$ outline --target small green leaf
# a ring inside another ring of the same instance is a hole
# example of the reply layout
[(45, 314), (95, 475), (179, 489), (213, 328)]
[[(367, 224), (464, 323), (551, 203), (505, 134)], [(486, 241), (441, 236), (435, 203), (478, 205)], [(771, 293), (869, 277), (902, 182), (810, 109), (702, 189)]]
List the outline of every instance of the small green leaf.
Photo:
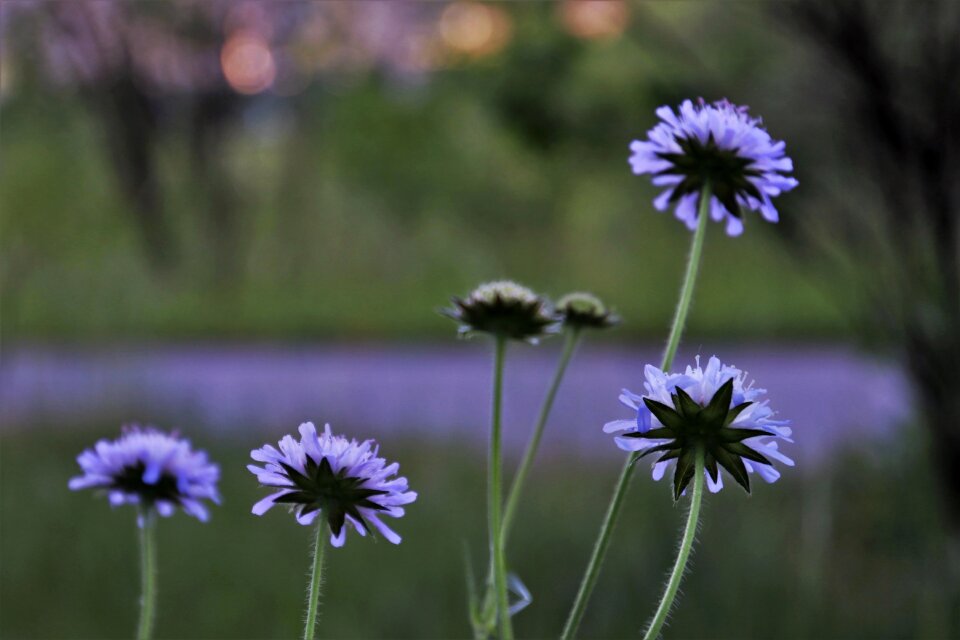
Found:
[(685, 425), (685, 420), (675, 409), (657, 401), (644, 397), (643, 402), (657, 420), (667, 428), (678, 430), (682, 430)]
[(720, 425), (729, 411), (733, 392), (733, 379), (730, 378), (717, 390), (706, 407), (703, 409), (702, 418), (705, 422), (711, 425), (715, 423)]
[(345, 507), (346, 514), (350, 516), (360, 524), (367, 533), (371, 532), (367, 522), (359, 512), (356, 505), (351, 504), (347, 504)]
[(323, 478), (333, 477), (334, 475), (332, 468), (329, 461), (326, 457), (323, 457), (320, 462), (316, 475), (316, 479), (319, 481)]
[(754, 403), (751, 402), (745, 402), (743, 403), (731, 408), (727, 414), (723, 426), (726, 427), (730, 426), (733, 422), (740, 414), (744, 410), (748, 407)]
[(359, 500), (368, 498), (379, 495), (385, 495), (389, 492), (385, 490), (370, 489), (368, 488), (362, 488), (358, 489), (353, 489), (348, 491), (351, 498), (354, 498)]
[(724, 448), (728, 451), (743, 458), (760, 463), (769, 465), (773, 464), (764, 456), (741, 442), (736, 442), (734, 443), (729, 443), (724, 445)]
[(314, 502), (314, 498), (312, 494), (304, 491), (297, 491), (277, 497), (273, 501), (278, 504), (284, 503), (295, 504), (306, 504)]
[(705, 458), (705, 467), (714, 483), (718, 482), (719, 472), (716, 457), (712, 453), (708, 452)]
[(647, 449), (635, 458), (638, 460), (650, 454), (663, 451), (669, 451), (676, 448), (676, 445), (672, 443), (668, 443), (660, 445)]
[(732, 408), (727, 413), (727, 417), (723, 422), (723, 426), (728, 427), (732, 424), (743, 411), (745, 409), (750, 406), (753, 402), (744, 402)]
[(687, 418), (694, 418), (702, 411), (702, 407), (697, 403), (680, 387), (676, 387), (676, 393), (674, 397), (677, 398), (681, 415)]
[(316, 503), (309, 504), (304, 504), (301, 509), (299, 513), (301, 517), (320, 509), (320, 505)]
[(362, 499), (356, 502), (356, 506), (366, 508), (377, 511), (384, 511), (388, 508), (384, 506), (366, 499)]
[(748, 473), (740, 457), (728, 452), (719, 446), (711, 451), (715, 456), (719, 464), (727, 470), (737, 483), (741, 485), (747, 493), (750, 493), (750, 482)]
[(668, 451), (655, 462), (657, 463), (664, 462), (672, 459), (677, 458), (681, 455), (683, 449), (676, 448)]
[(342, 505), (334, 503), (329, 506), (327, 515), (328, 523), (335, 536), (339, 536), (342, 530), (345, 520), (346, 512)]
[(678, 459), (673, 479), (674, 489), (674, 496), (675, 502), (679, 500), (684, 490), (693, 478), (696, 470), (695, 453), (691, 448), (683, 451)]
[(757, 429), (737, 428), (723, 428), (718, 432), (719, 440), (724, 443), (739, 442), (746, 439), (763, 436), (771, 436), (769, 432)]
[(679, 434), (674, 429), (667, 427), (652, 429), (645, 432), (638, 432), (627, 434), (627, 436), (650, 439), (672, 439), (677, 438)]
[(289, 479), (299, 488), (306, 490), (309, 490), (313, 485), (311, 479), (303, 475), (299, 471), (282, 461), (278, 461), (278, 463), (284, 470)]

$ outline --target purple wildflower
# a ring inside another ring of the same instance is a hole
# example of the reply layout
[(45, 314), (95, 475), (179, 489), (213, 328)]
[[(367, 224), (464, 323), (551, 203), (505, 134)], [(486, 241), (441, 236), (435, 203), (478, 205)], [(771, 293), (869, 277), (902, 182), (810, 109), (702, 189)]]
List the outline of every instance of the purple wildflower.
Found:
[(219, 467), (209, 461), (205, 451), (193, 451), (188, 440), (180, 438), (176, 433), (168, 434), (154, 428), (132, 425), (123, 429), (123, 435), (115, 441), (101, 440), (92, 448), (84, 451), (76, 458), (85, 475), (71, 479), (68, 486), (72, 490), (95, 488), (104, 490), (112, 506), (127, 504), (141, 505), (145, 510), (154, 510), (165, 518), (171, 516), (178, 505), (188, 514), (204, 522), (209, 519), (208, 509), (200, 500), (208, 499), (219, 505), (220, 498), (216, 485), (219, 479)]
[[(662, 452), (662, 456), (653, 465), (653, 478), (660, 481), (669, 467), (684, 467), (685, 458), (700, 446), (706, 453), (706, 481), (711, 492), (717, 492), (724, 486), (716, 464), (726, 469), (749, 492), (748, 473), (756, 473), (771, 484), (781, 476), (770, 460), (793, 466), (794, 462), (778, 450), (778, 440), (792, 442), (792, 432), (787, 421), (773, 419), (774, 412), (762, 397), (767, 391), (746, 383), (745, 374), (735, 367), (723, 365), (717, 357), (711, 357), (705, 369), (701, 368), (698, 356), (695, 368), (688, 366), (684, 374), (668, 374), (649, 364), (645, 369), (645, 394), (641, 396), (624, 389), (619, 401), (636, 412), (636, 419), (611, 421), (604, 426), (604, 432), (617, 434), (616, 443), (620, 449), (644, 454)], [(687, 478), (674, 477), (677, 496), (693, 475), (689, 469)]]
[(404, 515), (403, 506), (416, 500), (418, 494), (408, 490), (407, 478), (395, 477), (400, 465), (378, 457), (378, 447), (372, 439), (360, 442), (333, 435), (328, 423), (319, 436), (313, 423), (304, 423), (299, 426), (300, 441), (287, 434), (278, 442), (279, 450), (270, 445), (251, 451), (251, 457), (265, 466), (248, 465), (248, 469), (255, 474), (262, 485), (280, 489), (255, 504), (251, 513), (261, 515), (277, 504), (288, 504), (296, 513), (296, 520), (303, 525), (310, 525), (323, 511), (331, 530), (330, 540), (333, 546), (340, 547), (345, 543), (347, 522), (361, 535), (367, 535), (370, 523), (388, 540), (397, 545), (402, 538), (381, 521), (381, 516), (400, 517)]
[(690, 99), (683, 102), (676, 113), (668, 105), (658, 108), (656, 113), (662, 122), (649, 130), (645, 141), (636, 140), (631, 143), (629, 162), (635, 175), (651, 174), (654, 186), (667, 188), (654, 200), (654, 207), (661, 211), (675, 205), (675, 215), (692, 230), (696, 228), (699, 197), (704, 186), (708, 185), (712, 195), (709, 210), (711, 218), (716, 221), (726, 220), (726, 233), (733, 237), (743, 232), (742, 213), (744, 209), (757, 211), (770, 222), (777, 222), (779, 217), (771, 199), (797, 186), (797, 180), (784, 174), (793, 170), (792, 160), (784, 154), (785, 142), (773, 140), (762, 125), (762, 120), (749, 116), (747, 107), (734, 105), (724, 99), (708, 105), (701, 98), (696, 105)]

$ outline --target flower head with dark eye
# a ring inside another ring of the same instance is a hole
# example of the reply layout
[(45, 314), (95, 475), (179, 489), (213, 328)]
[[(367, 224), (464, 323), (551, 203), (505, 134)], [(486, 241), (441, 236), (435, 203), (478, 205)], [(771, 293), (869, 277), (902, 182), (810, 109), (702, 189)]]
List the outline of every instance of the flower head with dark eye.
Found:
[(124, 428), (122, 436), (115, 440), (101, 440), (92, 448), (84, 451), (76, 458), (85, 474), (71, 479), (68, 486), (73, 490), (91, 488), (104, 490), (112, 505), (133, 504), (141, 506), (146, 512), (155, 511), (166, 518), (172, 515), (178, 506), (201, 521), (206, 521), (209, 515), (207, 508), (200, 500), (208, 499), (219, 504), (220, 497), (216, 487), (219, 477), (219, 469), (216, 464), (210, 463), (205, 452), (192, 450), (189, 440), (151, 428), (133, 425)]
[(746, 491), (750, 491), (750, 474), (756, 472), (768, 482), (774, 482), (781, 475), (773, 466), (773, 460), (793, 467), (793, 461), (778, 450), (777, 439), (791, 442), (792, 432), (785, 421), (775, 420), (766, 400), (760, 400), (766, 391), (745, 384), (745, 376), (738, 368), (723, 365), (713, 356), (703, 370), (698, 359), (696, 368), (688, 367), (684, 374), (667, 374), (649, 364), (645, 370), (647, 394), (640, 396), (625, 390), (619, 399), (627, 406), (637, 411), (637, 419), (612, 421), (603, 427), (606, 432), (618, 434), (616, 442), (621, 449), (640, 453), (637, 459), (659, 452), (653, 471), (654, 480), (661, 479), (669, 466), (674, 466), (674, 494), (677, 500), (694, 476), (696, 455), (704, 454), (707, 485), (712, 492), (720, 491), (723, 484), (718, 468), (723, 467)]
[(528, 288), (511, 281), (496, 281), (480, 285), (464, 299), (456, 297), (452, 299), (453, 307), (441, 309), (440, 313), (459, 323), (459, 331), (463, 336), (475, 333), (488, 333), (496, 336), (535, 343), (541, 338), (557, 331), (559, 319), (546, 298), (536, 294)]
[(378, 448), (372, 440), (360, 442), (333, 435), (328, 424), (319, 436), (313, 423), (305, 423), (299, 426), (300, 441), (288, 435), (278, 442), (279, 450), (268, 444), (251, 452), (251, 457), (265, 466), (248, 465), (248, 469), (255, 474), (262, 485), (281, 489), (253, 505), (252, 513), (261, 515), (277, 504), (287, 504), (296, 514), (297, 522), (308, 526), (319, 516), (326, 518), (331, 534), (331, 543), (337, 548), (344, 544), (348, 524), (361, 535), (366, 535), (371, 525), (392, 543), (398, 544), (402, 539), (379, 519), (384, 516), (396, 518), (404, 515), (403, 506), (416, 500), (417, 494), (408, 490), (407, 478), (395, 477), (399, 467), (398, 463), (387, 464), (385, 459), (378, 457)]
[(666, 188), (654, 201), (654, 206), (661, 211), (674, 206), (676, 216), (692, 230), (696, 227), (699, 196), (706, 184), (712, 193), (709, 212), (713, 221), (726, 221), (727, 234), (733, 236), (743, 233), (743, 210), (757, 211), (770, 222), (776, 222), (779, 215), (771, 199), (797, 186), (797, 180), (785, 174), (793, 171), (792, 160), (784, 154), (785, 142), (773, 140), (764, 128), (760, 119), (751, 117), (747, 107), (734, 105), (724, 99), (708, 105), (701, 99), (696, 105), (690, 100), (684, 101), (675, 113), (670, 107), (662, 106), (655, 112), (662, 121), (649, 131), (647, 140), (631, 142), (629, 161), (635, 174), (651, 174), (654, 186)]
[(605, 306), (601, 300), (592, 294), (581, 292), (574, 292), (561, 297), (557, 303), (557, 311), (564, 327), (578, 329), (586, 328), (603, 329), (609, 328), (620, 324), (621, 318), (609, 308)]

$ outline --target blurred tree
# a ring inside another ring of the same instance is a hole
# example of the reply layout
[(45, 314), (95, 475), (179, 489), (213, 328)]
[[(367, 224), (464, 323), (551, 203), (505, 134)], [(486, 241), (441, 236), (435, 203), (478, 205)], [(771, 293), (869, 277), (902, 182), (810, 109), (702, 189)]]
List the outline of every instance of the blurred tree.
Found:
[[(226, 145), (251, 97), (267, 92), (286, 97), (303, 91), (316, 76), (384, 70), (393, 74), (420, 74), (428, 70), (427, 48), (431, 44), (423, 27), (439, 10), (437, 6), (385, 3), (228, 1), (224, 0), (176, 0), (154, 3), (138, 3), (121, 0), (41, 0), (18, 2), (12, 12), (18, 26), (9, 30), (40, 51), (46, 77), (62, 87), (75, 89), (100, 122), (111, 163), (128, 203), (148, 260), (160, 272), (176, 267), (181, 252), (171, 212), (167, 209), (157, 165), (159, 147), (175, 124), (187, 122), (188, 176), (199, 183), (202, 201), (196, 209), (217, 276), (234, 276), (240, 266), (242, 199), (239, 193), (246, 178), (230, 175)], [(22, 26), (34, 26), (25, 36)]]
[[(835, 159), (822, 152), (822, 163), (811, 172), (823, 190), (835, 189), (840, 197), (835, 208), (809, 212), (822, 246), (840, 248), (839, 254), (852, 258), (847, 265), (871, 303), (865, 322), (902, 346), (904, 362), (915, 383), (919, 407), (932, 436), (932, 448), (956, 530), (960, 533), (960, 378), (955, 370), (960, 359), (960, 170), (960, 84), (955, 81), (960, 62), (960, 4), (953, 2), (870, 2), (862, 0), (773, 4), (774, 17), (812, 43), (828, 64), (819, 66), (817, 102), (837, 111), (827, 136), (841, 143), (842, 152)], [(804, 86), (804, 97), (813, 95)]]

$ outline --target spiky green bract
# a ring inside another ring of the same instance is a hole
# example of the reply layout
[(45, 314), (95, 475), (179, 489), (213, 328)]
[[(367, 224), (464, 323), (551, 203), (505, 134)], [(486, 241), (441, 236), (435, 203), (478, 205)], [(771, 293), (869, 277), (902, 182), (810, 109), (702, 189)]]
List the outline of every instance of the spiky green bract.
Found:
[(731, 215), (738, 219), (744, 216), (737, 198), (738, 194), (760, 201), (764, 196), (752, 181), (762, 177), (762, 172), (753, 168), (754, 159), (741, 157), (736, 149), (723, 149), (710, 134), (705, 143), (696, 138), (680, 139), (676, 141), (681, 150), (675, 153), (661, 152), (657, 156), (673, 165), (659, 174), (667, 173), (682, 175), (682, 181), (675, 186), (669, 200), (669, 205), (676, 205), (682, 196), (701, 193), (705, 184), (710, 184), (713, 197), (717, 199)]
[(705, 468), (713, 481), (717, 483), (720, 465), (749, 493), (750, 479), (742, 458), (766, 465), (773, 465), (766, 457), (743, 443), (746, 439), (770, 435), (766, 430), (730, 427), (736, 417), (753, 403), (745, 402), (731, 407), (733, 392), (733, 379), (729, 379), (717, 391), (706, 406), (699, 405), (679, 386), (672, 395), (674, 408), (650, 398), (643, 398), (644, 404), (663, 426), (648, 431), (624, 434), (623, 437), (656, 440), (670, 439), (667, 443), (659, 444), (644, 451), (637, 459), (652, 453), (662, 453), (657, 463), (677, 459), (673, 481), (674, 499), (678, 500), (695, 475), (697, 450), (702, 450), (705, 455)]
[(505, 338), (536, 343), (539, 339), (557, 331), (560, 319), (546, 298), (535, 293), (528, 288), (511, 281), (498, 281), (481, 285), (464, 299), (457, 297), (452, 298), (453, 307), (440, 309), (440, 313), (459, 323), (458, 331), (463, 335), (485, 333)]
[(620, 324), (621, 318), (604, 304), (601, 300), (592, 294), (583, 292), (574, 292), (561, 297), (557, 304), (557, 311), (562, 319), (562, 323), (565, 328), (578, 329), (586, 328), (601, 329), (609, 328)]
[(295, 484), (297, 490), (274, 499), (274, 503), (300, 505), (299, 515), (303, 517), (314, 511), (321, 510), (326, 513), (327, 521), (333, 535), (339, 536), (344, 525), (347, 514), (352, 517), (369, 533), (370, 527), (359, 510), (360, 507), (377, 511), (385, 511), (386, 507), (370, 500), (373, 496), (387, 495), (387, 491), (359, 486), (367, 480), (361, 477), (348, 477), (346, 466), (335, 473), (332, 469), (327, 458), (322, 458), (318, 464), (308, 456), (304, 475), (282, 461), (278, 463), (287, 473), (287, 477)]

